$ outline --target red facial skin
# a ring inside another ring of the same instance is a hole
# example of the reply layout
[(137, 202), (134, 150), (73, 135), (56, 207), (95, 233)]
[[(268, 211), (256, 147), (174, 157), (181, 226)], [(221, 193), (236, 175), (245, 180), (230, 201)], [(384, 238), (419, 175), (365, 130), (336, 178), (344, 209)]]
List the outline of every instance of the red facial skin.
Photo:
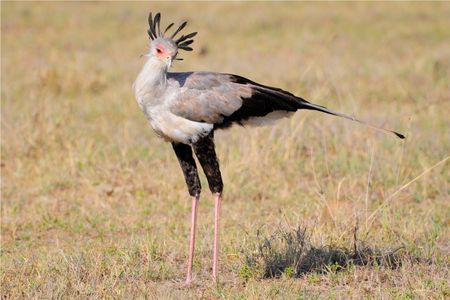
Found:
[(166, 51), (162, 45), (158, 44), (156, 46), (156, 56), (161, 59), (164, 59), (168, 57), (169, 55)]

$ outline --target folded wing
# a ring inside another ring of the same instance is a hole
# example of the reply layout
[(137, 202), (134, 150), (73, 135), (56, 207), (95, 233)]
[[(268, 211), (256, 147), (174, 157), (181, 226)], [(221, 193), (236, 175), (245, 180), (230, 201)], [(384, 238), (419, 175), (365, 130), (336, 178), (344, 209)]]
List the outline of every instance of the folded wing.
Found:
[(257, 124), (268, 122), (281, 118), (300, 109), (314, 110), (341, 117), (363, 124), (378, 130), (394, 133), (398, 138), (405, 138), (402, 134), (373, 125), (367, 123), (348, 115), (332, 111), (322, 106), (314, 104), (281, 89), (262, 85), (240, 76), (229, 74), (205, 72), (193, 72), (191, 73), (169, 73), (168, 79), (170, 84), (175, 87), (175, 96), (169, 104), (169, 108), (172, 113), (192, 121), (214, 124), (214, 128), (224, 128), (236, 123), (242, 125), (258, 120)]
[(287, 92), (274, 88), (263, 86), (237, 75), (217, 73), (201, 72), (196, 72), (192, 73), (171, 73), (169, 77), (173, 84), (179, 85), (179, 92), (177, 96), (170, 104), (170, 109), (172, 113), (192, 121), (203, 122), (214, 124), (216, 128), (220, 128), (227, 127), (234, 123), (242, 125), (256, 117), (264, 117), (274, 112), (279, 112), (286, 113), (293, 112), (300, 108), (299, 98)]

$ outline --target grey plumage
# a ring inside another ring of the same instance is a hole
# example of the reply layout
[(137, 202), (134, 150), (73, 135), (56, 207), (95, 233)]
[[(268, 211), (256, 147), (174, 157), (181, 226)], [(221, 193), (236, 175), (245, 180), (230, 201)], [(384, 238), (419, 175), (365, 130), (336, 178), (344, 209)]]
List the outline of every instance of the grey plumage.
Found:
[[(175, 114), (192, 121), (212, 123), (215, 128), (224, 128), (229, 126), (233, 123), (243, 125), (253, 117), (263, 117), (275, 111), (284, 112), (286, 116), (291, 112), (301, 109), (314, 110), (341, 117), (365, 124), (366, 123), (348, 115), (332, 111), (325, 107), (311, 103), (284, 90), (259, 84), (240, 76), (228, 74), (205, 72), (192, 72), (188, 73), (167, 73), (169, 87), (178, 88), (178, 98), (171, 103), (170, 110)], [(400, 133), (392, 132), (402, 138)]]
[[(157, 57), (159, 53), (150, 53), (149, 55), (154, 69), (146, 68), (144, 73), (150, 73), (146, 76), (159, 76), (158, 80), (154, 80), (155, 87), (144, 86), (139, 89), (141, 90), (146, 88), (150, 90), (145, 96), (147, 100), (137, 96), (147, 114), (153, 111), (152, 107), (148, 107), (148, 103), (157, 103), (154, 107), (165, 107), (167, 113), (171, 113), (188, 121), (206, 123), (211, 124), (210, 128), (224, 128), (236, 123), (242, 125), (252, 118), (257, 117), (261, 119), (259, 123), (264, 123), (263, 117), (278, 111), (277, 118), (300, 109), (314, 110), (349, 119), (383, 131), (389, 131), (404, 139), (404, 135), (372, 125), (348, 115), (332, 111), (325, 107), (311, 103), (304, 99), (281, 89), (259, 84), (238, 75), (205, 72), (177, 73), (168, 72), (169, 64), (166, 69), (157, 66), (161, 61)], [(194, 32), (175, 38), (178, 33), (186, 27), (187, 23), (185, 20), (168, 39), (163, 36), (173, 25), (171, 22), (162, 35), (160, 29), (161, 16), (158, 12), (153, 19), (151, 12), (148, 19), (149, 25), (148, 33), (151, 40), (151, 51), (161, 46), (167, 53), (165, 60), (182, 60), (176, 57), (179, 49), (190, 51), (194, 50), (190, 47), (197, 32)], [(192, 132), (193, 136), (189, 138), (173, 140), (184, 142), (193, 142), (203, 135), (205, 130), (204, 126), (198, 126), (202, 134)], [(274, 115), (272, 114), (269, 119), (273, 121)], [(170, 140), (170, 134), (164, 136)], [(153, 101), (148, 100), (155, 97)]]
[(156, 133), (167, 141), (171, 142), (184, 173), (189, 192), (193, 199), (191, 237), (187, 282), (191, 280), (192, 261), (195, 235), (196, 204), (199, 198), (201, 187), (191, 147), (199, 160), (207, 177), (210, 189), (215, 195), (215, 228), (213, 277), (217, 279), (218, 253), (218, 229), (221, 195), (223, 186), (213, 140), (214, 130), (229, 127), (233, 124), (245, 125), (250, 124), (260, 125), (269, 123), (292, 114), (301, 109), (314, 110), (341, 117), (370, 126), (378, 130), (392, 133), (401, 138), (405, 138), (402, 134), (369, 124), (346, 114), (335, 112), (323, 106), (312, 103), (287, 91), (281, 89), (260, 84), (238, 75), (208, 72), (193, 72), (169, 73), (173, 60), (182, 60), (177, 57), (179, 49), (192, 51), (191, 43), (198, 32), (193, 32), (176, 38), (177, 34), (186, 27), (187, 22), (183, 22), (170, 37), (165, 37), (165, 33), (172, 27), (172, 22), (162, 34), (160, 28), (161, 17), (158, 12), (153, 19), (151, 12), (148, 19), (149, 27), (147, 31), (151, 42), (147, 60), (133, 86), (137, 102)]

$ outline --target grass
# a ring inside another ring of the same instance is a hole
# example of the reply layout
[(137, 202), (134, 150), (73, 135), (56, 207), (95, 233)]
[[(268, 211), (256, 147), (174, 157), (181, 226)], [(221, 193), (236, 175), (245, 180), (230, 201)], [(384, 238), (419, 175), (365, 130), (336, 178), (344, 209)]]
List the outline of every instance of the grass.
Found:
[(260, 237), (261, 233), (258, 231), (257, 237), (259, 237), (257, 245), (251, 254), (246, 257), (246, 263), (241, 271), (242, 277), (249, 278), (255, 275), (261, 278), (278, 278), (282, 276), (293, 277), (299, 278), (309, 273), (319, 273), (340, 271), (353, 266), (380, 266), (395, 269), (399, 267), (407, 261), (411, 263), (420, 262), (420, 259), (412, 257), (408, 255), (400, 255), (396, 253), (404, 247), (399, 247), (393, 250), (385, 251), (371, 247), (357, 240), (357, 226), (354, 230), (354, 239), (352, 248), (341, 248), (334, 245), (320, 246), (311, 245), (310, 234), (307, 233), (307, 229), (298, 226), (295, 228), (281, 228), (274, 233), (271, 237)]
[[(1, 295), (6, 298), (224, 298), (229, 299), (430, 298), (449, 298), (449, 163), (450, 44), (450, 5), (446, 3), (283, 3), (158, 3), (150, 5), (141, 3), (24, 3), (2, 2), (1, 95)], [(281, 87), (316, 102), (407, 134), (405, 142), (346, 121), (313, 112), (300, 112), (270, 128), (235, 128), (215, 134), (225, 185), (225, 200), (223, 205), (221, 283), (216, 286), (210, 281), (213, 225), (213, 202), (205, 187), (199, 210), (197, 254), (194, 261), (195, 284), (188, 288), (183, 286), (189, 228), (190, 203), (179, 165), (169, 145), (156, 138), (134, 101), (131, 85), (144, 60), (138, 57), (147, 50), (146, 21), (148, 10), (161, 11), (164, 24), (188, 18), (190, 30), (200, 31), (192, 53), (185, 53), (183, 62), (175, 64), (175, 70), (206, 70), (236, 73), (265, 84)], [(401, 248), (395, 254), (400, 263), (393, 267), (380, 262), (359, 264), (354, 261), (355, 224), (358, 228), (358, 251), (369, 249), (369, 258)], [(311, 256), (318, 266), (302, 273), (297, 268), (312, 249), (324, 250)], [(278, 254), (283, 264), (278, 273), (261, 273), (268, 261), (277, 259)], [(306, 234), (286, 244), (285, 236), (292, 235), (299, 224)], [(272, 240), (270, 251), (258, 254), (259, 241)], [(321, 253), (344, 253), (336, 259), (317, 260)], [(290, 244), (298, 252), (285, 254)], [(304, 236), (305, 248), (296, 248)]]

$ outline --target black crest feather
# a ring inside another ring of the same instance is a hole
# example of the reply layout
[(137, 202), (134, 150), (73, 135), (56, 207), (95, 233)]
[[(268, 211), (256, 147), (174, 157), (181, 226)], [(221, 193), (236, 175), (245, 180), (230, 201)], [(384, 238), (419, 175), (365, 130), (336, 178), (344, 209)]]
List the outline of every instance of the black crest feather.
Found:
[(184, 21), (179, 27), (172, 35), (171, 38), (173, 39), (176, 35), (176, 34), (182, 30), (187, 24), (187, 21)]
[(182, 42), (193, 37), (198, 33), (196, 32), (192, 32), (194, 33), (191, 33), (187, 35), (183, 35), (175, 41), (177, 44)]
[[(180, 25), (170, 37), (170, 38), (177, 46), (180, 49), (188, 51), (194, 50), (190, 46), (193, 42), (193, 37), (196, 36), (197, 32), (193, 32), (185, 35), (181, 35), (179, 38), (175, 39), (176, 35), (187, 26), (187, 21), (183, 21)], [(156, 13), (154, 19), (150, 11), (148, 19), (149, 27), (147, 31), (150, 39), (154, 40), (160, 37), (165, 38), (164, 36), (169, 29), (175, 24), (173, 23), (169, 24), (166, 28), (162, 34), (161, 31), (161, 13)]]
[(164, 35), (174, 24), (175, 23), (170, 23), (172, 24), (168, 25), (163, 34)]
[[(161, 36), (160, 23), (161, 16), (160, 13), (157, 13), (155, 17), (154, 26), (154, 27), (156, 27), (157, 24), (158, 30), (158, 36)], [(154, 29), (155, 33), (156, 32), (156, 28), (155, 28)]]

